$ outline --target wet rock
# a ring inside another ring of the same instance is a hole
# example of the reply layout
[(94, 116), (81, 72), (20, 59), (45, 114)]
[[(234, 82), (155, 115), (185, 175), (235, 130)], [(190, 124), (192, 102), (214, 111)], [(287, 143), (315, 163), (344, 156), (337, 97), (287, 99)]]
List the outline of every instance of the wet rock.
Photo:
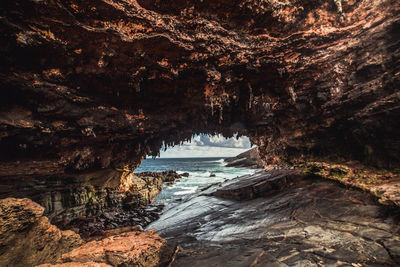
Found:
[[(284, 183), (275, 183), (276, 187), (282, 186), (282, 190), (269, 190), (269, 186), (264, 185), (267, 180), (256, 176), (245, 176), (208, 188), (166, 211), (157, 221), (148, 226), (149, 229), (154, 229), (168, 240), (178, 242), (183, 249), (179, 251), (172, 266), (311, 266), (318, 264), (325, 266), (358, 266), (396, 266), (400, 264), (397, 249), (400, 245), (399, 220), (400, 211), (396, 208), (387, 207), (376, 203), (374, 197), (364, 192), (349, 190), (335, 183), (320, 179), (294, 179), (289, 187)], [(254, 186), (256, 180), (263, 185), (260, 188), (266, 188), (268, 192), (246, 201), (214, 197), (214, 193), (224, 187), (239, 188), (246, 184)], [(269, 172), (271, 177), (279, 177), (278, 173), (290, 171), (282, 169)]]
[(171, 182), (171, 183), (178, 179), (179, 179), (184, 176), (184, 177), (188, 177), (183, 175), (186, 173), (182, 174), (178, 174), (176, 171), (170, 170), (169, 171), (157, 172), (147, 172), (135, 173), (136, 176), (143, 178), (148, 177), (159, 178), (164, 182)]
[(189, 177), (190, 174), (187, 172), (183, 173), (180, 175), (183, 177)]
[(229, 199), (242, 200), (247, 200), (281, 191), (291, 186), (300, 181), (304, 176), (299, 170), (277, 170), (273, 171), (261, 171), (251, 175), (243, 176), (222, 184), (219, 189), (212, 193), (215, 196)]
[(113, 220), (115, 217), (116, 216), (109, 213), (105, 212), (107, 213), (103, 213), (102, 216), (103, 216), (107, 219), (109, 220)]
[(147, 212), (151, 212), (159, 210), (158, 209), (158, 207), (156, 206), (152, 206), (154, 207), (147, 207), (146, 210)]
[(211, 173), (209, 177), (216, 177), (216, 175), (212, 173)]
[(0, 245), (2, 248), (0, 254), (0, 266), (33, 266), (48, 262), (54, 262), (63, 254), (82, 244), (82, 240), (78, 235), (71, 231), (62, 231), (50, 223), (48, 219), (43, 216), (44, 208), (28, 199), (23, 199), (8, 198), (0, 200)]
[(89, 240), (94, 237), (102, 236), (107, 235), (108, 230), (117, 229), (123, 229), (131, 227), (142, 227), (146, 226), (158, 218), (162, 207), (154, 206), (149, 209), (142, 207), (137, 208), (133, 211), (110, 212), (101, 214), (97, 216), (93, 217), (90, 216), (86, 217), (82, 217), (75, 219), (67, 224), (62, 226), (63, 229), (72, 229), (78, 232), (82, 238)]

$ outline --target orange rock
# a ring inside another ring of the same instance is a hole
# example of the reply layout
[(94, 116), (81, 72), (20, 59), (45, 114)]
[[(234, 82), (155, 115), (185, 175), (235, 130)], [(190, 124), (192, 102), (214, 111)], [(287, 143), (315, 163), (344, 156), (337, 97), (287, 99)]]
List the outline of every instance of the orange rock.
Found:
[(28, 199), (23, 199), (7, 198), (0, 200), (0, 245), (2, 249), (0, 256), (0, 266), (33, 266), (47, 262), (54, 262), (63, 254), (82, 244), (83, 242), (80, 236), (71, 231), (62, 231), (50, 223), (47, 217), (42, 216), (44, 209), (38, 204)]
[(111, 265), (106, 264), (102, 263), (90, 262), (85, 263), (73, 262), (68, 262), (70, 263), (52, 264), (45, 264), (37, 266), (38, 267), (111, 267)]
[(99, 241), (92, 241), (65, 254), (60, 258), (59, 263), (78, 263), (87, 264), (92, 262), (108, 264), (112, 266), (144, 266), (148, 267), (155, 266), (159, 266), (162, 257), (163, 251), (167, 244), (166, 240), (162, 238), (153, 231), (149, 231), (145, 232), (129, 232), (114, 236), (108, 237)]

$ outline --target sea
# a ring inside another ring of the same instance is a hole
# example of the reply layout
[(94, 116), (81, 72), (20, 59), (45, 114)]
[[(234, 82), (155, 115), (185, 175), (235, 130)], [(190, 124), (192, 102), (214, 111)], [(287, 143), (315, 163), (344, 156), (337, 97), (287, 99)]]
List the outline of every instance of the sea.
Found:
[(153, 159), (149, 158), (143, 161), (139, 168), (135, 169), (135, 173), (148, 171), (155, 172), (159, 172), (169, 170), (173, 170), (180, 174), (187, 172), (190, 175), (187, 177), (183, 177), (171, 185), (166, 185), (164, 188), (156, 198), (153, 203), (156, 204), (172, 205), (174, 203), (182, 201), (187, 197), (199, 191), (200, 189), (216, 183), (222, 182), (236, 177), (254, 173), (254, 169), (242, 168), (227, 167), (224, 162), (224, 158), (157, 158)]

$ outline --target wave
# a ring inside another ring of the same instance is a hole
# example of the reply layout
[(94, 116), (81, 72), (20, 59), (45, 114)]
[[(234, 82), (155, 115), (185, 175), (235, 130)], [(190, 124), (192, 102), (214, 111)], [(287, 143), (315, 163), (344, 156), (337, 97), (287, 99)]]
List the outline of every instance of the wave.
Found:
[(222, 161), (219, 162), (221, 167), (222, 165), (223, 167), (227, 166), (228, 162), (227, 164), (222, 158)]
[(198, 186), (194, 186), (192, 187), (184, 187), (180, 188), (184, 190), (181, 191), (178, 191), (173, 193), (173, 195), (184, 195), (191, 194), (195, 193), (198, 188)]
[(210, 175), (215, 173), (217, 172), (203, 171), (204, 170), (200, 171), (191, 171), (187, 170), (189, 171), (177, 171), (178, 174), (189, 173), (189, 177), (210, 177)]
[[(183, 170), (177, 171), (178, 174), (182, 174), (186, 172), (189, 173), (189, 177), (184, 177), (182, 181), (184, 183), (189, 180), (193, 180), (192, 179), (196, 180), (200, 179), (203, 180), (207, 180), (204, 178), (209, 178), (210, 182), (213, 182), (213, 179), (220, 178), (224, 179), (228, 179), (235, 178), (235, 177), (249, 174), (254, 173), (254, 170), (250, 170), (238, 168), (237, 168), (218, 167), (220, 168), (211, 168), (208, 170), (203, 169), (187, 170)], [(209, 177), (213, 174), (213, 175), (216, 175), (212, 177)]]
[(224, 158), (221, 158), (221, 159), (209, 161), (204, 161), (204, 163), (224, 163)]
[(197, 178), (195, 177), (204, 178), (212, 178), (214, 177), (210, 177), (212, 173), (213, 174), (217, 176), (224, 176), (222, 171), (218, 170), (213, 170), (215, 171), (211, 171), (195, 172), (190, 172), (190, 177)]

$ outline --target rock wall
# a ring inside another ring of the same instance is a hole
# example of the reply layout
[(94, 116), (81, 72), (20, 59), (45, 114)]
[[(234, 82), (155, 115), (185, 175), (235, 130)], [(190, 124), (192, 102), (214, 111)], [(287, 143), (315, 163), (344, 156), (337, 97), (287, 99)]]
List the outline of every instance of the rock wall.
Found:
[[(164, 182), (171, 182), (181, 177), (174, 171), (158, 173), (144, 173), (134, 174), (130, 172), (121, 170), (102, 170), (95, 172), (91, 172), (83, 174), (69, 175), (61, 179), (57, 177), (50, 177), (33, 176), (28, 179), (12, 180), (7, 182), (8, 192), (3, 192), (2, 197), (27, 197), (35, 201), (44, 207), (44, 214), (54, 223), (58, 225), (66, 225), (75, 219), (81, 217), (94, 217), (107, 212), (111, 212), (128, 213), (139, 209), (143, 209), (152, 202), (162, 188)], [(141, 217), (132, 213), (133, 217)], [(138, 220), (137, 224), (141, 224)]]
[[(90, 186), (100, 179), (102, 184), (113, 183), (113, 188), (120, 187), (122, 174), (136, 168), (146, 154), (157, 155), (164, 145), (173, 145), (186, 140), (196, 133), (221, 133), (228, 137), (236, 132), (248, 135), (258, 147), (264, 164), (298, 163), (313, 159), (324, 161), (339, 161), (357, 160), (368, 166), (391, 169), (399, 167), (400, 103), (399, 87), (400, 81), (400, 3), (396, 0), (352, 0), (344, 1), (322, 0), (290, 0), (190, 1), (104, 0), (84, 1), (68, 0), (18, 1), (4, 0), (0, 12), (0, 133), (0, 192), (3, 197), (24, 194), (31, 198), (31, 188), (43, 194), (53, 187), (72, 188), (71, 201), (78, 207), (89, 200), (97, 200), (94, 209), (112, 204), (115, 193), (92, 190)], [(47, 210), (58, 210), (64, 197), (49, 195), (41, 198)], [(85, 187), (80, 186), (83, 179)]]

